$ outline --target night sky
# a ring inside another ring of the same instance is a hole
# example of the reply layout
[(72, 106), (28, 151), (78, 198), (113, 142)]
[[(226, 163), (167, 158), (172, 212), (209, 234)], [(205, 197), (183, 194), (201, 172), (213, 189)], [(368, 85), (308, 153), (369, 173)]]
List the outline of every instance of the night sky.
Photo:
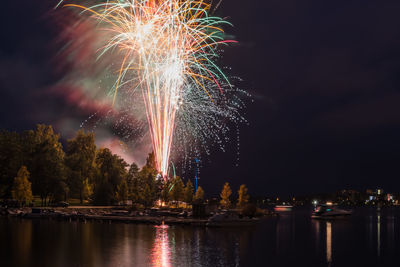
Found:
[[(298, 0), (224, 0), (216, 14), (226, 17), (234, 24), (233, 28), (225, 29), (241, 43), (226, 49), (221, 64), (232, 67), (232, 75), (239, 75), (244, 80), (238, 85), (252, 94), (252, 100), (247, 99), (246, 117), (250, 125), (242, 125), (240, 129), (240, 162), (236, 168), (236, 143), (232, 141), (232, 148), (225, 153), (216, 150), (202, 165), (200, 183), (208, 193), (218, 193), (225, 181), (230, 181), (235, 192), (240, 184), (247, 183), (251, 195), (295, 195), (313, 192), (332, 192), (339, 189), (348, 188), (363, 190), (379, 186), (390, 192), (400, 192), (400, 71), (400, 2), (396, 0), (381, 1), (363, 0), (316, 1)], [(56, 124), (61, 117), (76, 117), (78, 121), (84, 119), (58, 96), (49, 93), (49, 89), (62, 78), (62, 73), (57, 72), (57, 63), (54, 59), (58, 50), (54, 42), (59, 30), (52, 21), (51, 9), (57, 1), (44, 1), (20, 0), (15, 2), (6, 1), (1, 18), (2, 31), (0, 47), (0, 128), (19, 131), (33, 128), (38, 123), (52, 124), (64, 135), (79, 129), (73, 123), (68, 131)]]

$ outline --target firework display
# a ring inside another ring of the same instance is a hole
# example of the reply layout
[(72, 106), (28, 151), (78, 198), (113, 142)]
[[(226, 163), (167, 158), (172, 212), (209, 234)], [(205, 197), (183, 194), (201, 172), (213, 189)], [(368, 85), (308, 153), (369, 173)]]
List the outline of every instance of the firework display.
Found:
[(99, 51), (99, 58), (107, 54), (118, 54), (123, 59), (118, 62), (117, 77), (111, 91), (113, 106), (120, 98), (126, 110), (137, 110), (139, 94), (146, 112), (146, 118), (158, 170), (164, 177), (168, 176), (172, 146), (183, 153), (194, 152), (198, 154), (201, 146), (208, 153), (208, 143), (217, 143), (222, 147), (226, 140), (226, 134), (230, 129), (229, 124), (243, 122), (244, 118), (239, 113), (244, 105), (237, 93), (245, 93), (235, 88), (216, 63), (219, 56), (219, 45), (236, 41), (226, 40), (222, 25), (231, 25), (223, 19), (210, 14), (211, 3), (201, 0), (130, 0), (106, 1), (90, 5), (65, 0), (60, 3), (65, 7), (80, 8), (81, 14), (97, 21), (99, 33), (106, 36), (104, 44)]

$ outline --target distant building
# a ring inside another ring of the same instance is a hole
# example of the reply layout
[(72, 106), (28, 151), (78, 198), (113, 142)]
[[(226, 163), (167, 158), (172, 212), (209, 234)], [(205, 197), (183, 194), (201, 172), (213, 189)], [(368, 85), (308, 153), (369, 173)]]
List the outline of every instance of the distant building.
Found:
[(382, 188), (378, 188), (374, 191), (370, 190), (365, 191), (367, 192), (367, 197), (365, 201), (365, 204), (370, 205), (392, 205), (396, 204), (396, 201), (394, 195), (389, 193), (384, 194), (384, 190)]
[(378, 188), (376, 191), (376, 195), (380, 196), (383, 195), (384, 192), (383, 189)]
[(361, 204), (365, 201), (364, 200), (361, 193), (359, 191), (353, 190), (342, 190), (338, 192), (337, 193), (336, 198), (336, 202), (337, 202), (344, 205), (356, 205)]
[(387, 200), (385, 201), (392, 202), (394, 201), (394, 196), (393, 195), (388, 193), (388, 195), (387, 193), (385, 198)]

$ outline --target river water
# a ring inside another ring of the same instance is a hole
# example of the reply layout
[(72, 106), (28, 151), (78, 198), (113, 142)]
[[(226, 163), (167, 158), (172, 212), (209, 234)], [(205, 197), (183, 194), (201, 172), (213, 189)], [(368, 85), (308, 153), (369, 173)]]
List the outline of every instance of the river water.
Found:
[(0, 266), (30, 266), (45, 267), (50, 266), (81, 267), (102, 266), (106, 267), (129, 266), (298, 266), (400, 266), (400, 209), (388, 208), (379, 211), (374, 208), (357, 209), (350, 218), (331, 221), (319, 221), (310, 219), (311, 209), (302, 208), (285, 213), (278, 217), (268, 218), (256, 226), (224, 229), (182, 226), (162, 226), (131, 224), (91, 222), (69, 222), (46, 220), (28, 220), (12, 218), (0, 218)]

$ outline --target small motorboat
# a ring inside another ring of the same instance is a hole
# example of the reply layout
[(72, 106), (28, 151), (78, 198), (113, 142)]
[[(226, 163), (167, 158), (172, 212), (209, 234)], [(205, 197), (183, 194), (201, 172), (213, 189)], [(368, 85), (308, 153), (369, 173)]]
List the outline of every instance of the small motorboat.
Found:
[(292, 205), (276, 205), (274, 208), (275, 212), (282, 212), (291, 211), (293, 207)]
[(313, 212), (311, 217), (315, 219), (330, 219), (346, 217), (352, 214), (352, 211), (337, 208), (336, 206), (331, 205), (327, 205), (321, 204), (323, 205), (318, 205)]

